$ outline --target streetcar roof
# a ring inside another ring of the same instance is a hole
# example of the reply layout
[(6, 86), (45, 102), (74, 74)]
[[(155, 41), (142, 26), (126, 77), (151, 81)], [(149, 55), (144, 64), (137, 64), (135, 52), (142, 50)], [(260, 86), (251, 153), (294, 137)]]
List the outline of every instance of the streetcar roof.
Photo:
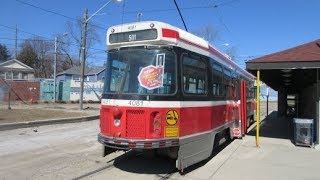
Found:
[[(118, 25), (110, 27), (107, 32), (107, 44), (109, 49), (119, 48), (126, 46), (156, 45), (171, 45), (181, 47), (189, 50), (212, 58), (222, 64), (233, 70), (239, 71), (241, 75), (250, 80), (256, 79), (253, 75), (243, 69), (226, 55), (220, 51), (204, 39), (169, 24), (157, 21), (144, 21), (142, 22), (137, 22)], [(119, 43), (118, 41), (111, 42), (110, 37), (115, 35), (120, 35), (116, 37), (120, 39)], [(138, 38), (135, 34), (130, 40), (130, 32), (136, 32), (140, 33)], [(129, 37), (123, 37), (125, 32)]]

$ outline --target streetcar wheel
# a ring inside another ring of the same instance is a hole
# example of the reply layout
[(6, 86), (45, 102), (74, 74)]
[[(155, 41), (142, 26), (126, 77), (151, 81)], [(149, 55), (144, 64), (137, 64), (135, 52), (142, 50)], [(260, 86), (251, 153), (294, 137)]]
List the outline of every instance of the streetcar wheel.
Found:
[(103, 144), (102, 147), (102, 157), (105, 157), (107, 155), (107, 151), (105, 146)]
[(178, 157), (178, 155), (179, 147), (175, 146), (174, 147), (170, 147), (166, 148), (166, 153), (169, 158), (173, 159), (177, 159)]
[(214, 144), (214, 148), (215, 148), (223, 144), (227, 141), (231, 139), (230, 134), (228, 133), (229, 131), (227, 130), (225, 130), (221, 132), (216, 134), (215, 137)]
[(111, 153), (116, 151), (116, 149), (110, 148), (103, 145), (102, 146), (102, 157), (104, 157), (108, 155), (108, 154), (112, 154)]

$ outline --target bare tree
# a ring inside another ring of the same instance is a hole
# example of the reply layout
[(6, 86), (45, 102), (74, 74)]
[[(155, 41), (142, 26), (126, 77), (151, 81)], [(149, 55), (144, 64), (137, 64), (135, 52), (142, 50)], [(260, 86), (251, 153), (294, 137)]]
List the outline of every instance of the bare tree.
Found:
[[(42, 37), (34, 37), (24, 41), (21, 45), (22, 49), (31, 48), (33, 52), (37, 55), (37, 59), (35, 59), (32, 66), (35, 70), (35, 77), (42, 78), (49, 78), (52, 76), (53, 72), (53, 65), (52, 67), (53, 61), (53, 56), (54, 46), (53, 41), (43, 39)], [(21, 56), (20, 57), (20, 61), (24, 61)]]
[(73, 46), (71, 42), (71, 39), (73, 38), (69, 38), (63, 34), (59, 34), (55, 36), (58, 38), (57, 47), (57, 71), (58, 73), (68, 69), (74, 66), (80, 66), (80, 62), (78, 58), (75, 56), (71, 54), (71, 49)]
[(199, 36), (211, 43), (214, 43), (217, 39), (218, 41), (219, 36), (219, 32), (218, 31), (213, 25), (209, 24), (210, 25), (207, 25), (197, 30), (196, 29), (194, 33)]
[[(196, 31), (195, 30), (195, 34), (201, 37), (211, 43), (215, 43), (218, 39), (219, 41), (219, 33), (217, 29), (212, 25), (208, 24), (210, 25), (205, 26), (201, 28)], [(236, 47), (232, 46), (228, 46), (224, 51), (226, 55), (228, 55), (231, 60), (235, 61), (236, 53)]]
[[(81, 45), (82, 24), (82, 20), (81, 18), (77, 18), (79, 19), (75, 22), (68, 21), (66, 25), (68, 33), (70, 33), (70, 36), (68, 37), (71, 37), (70, 42), (72, 46), (76, 46), (79, 50), (78, 57), (78, 59), (80, 59)], [(86, 58), (90, 57), (92, 55), (90, 51), (94, 44), (102, 42), (97, 32), (97, 27), (90, 23), (88, 24), (87, 35), (87, 41), (86, 45), (87, 47)]]
[(225, 52), (229, 57), (231, 60), (235, 61), (236, 60), (236, 56), (237, 52), (236, 47), (232, 46), (228, 48), (225, 50)]

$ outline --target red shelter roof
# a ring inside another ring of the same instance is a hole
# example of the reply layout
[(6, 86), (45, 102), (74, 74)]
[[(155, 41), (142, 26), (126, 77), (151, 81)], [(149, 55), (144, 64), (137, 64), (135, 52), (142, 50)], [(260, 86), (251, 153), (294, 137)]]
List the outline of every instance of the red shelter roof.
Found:
[(304, 44), (285, 50), (267, 55), (251, 60), (248, 62), (257, 63), (265, 63), (270, 62), (268, 63), (285, 62), (305, 62), (320, 61), (320, 39)]
[(312, 85), (317, 82), (317, 77), (319, 72), (320, 66), (320, 39), (307, 43), (285, 50), (277, 52), (254, 59), (246, 62), (246, 68), (251, 74), (256, 74), (259, 69), (261, 76), (261, 80), (271, 87), (276, 90), (280, 89), (281, 87), (286, 89), (288, 93), (294, 94), (301, 91), (301, 89)]

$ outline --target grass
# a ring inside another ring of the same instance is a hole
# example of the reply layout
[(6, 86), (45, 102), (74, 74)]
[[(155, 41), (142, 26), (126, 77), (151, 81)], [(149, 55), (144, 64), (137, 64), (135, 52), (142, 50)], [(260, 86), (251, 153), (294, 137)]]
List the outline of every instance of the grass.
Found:
[(77, 117), (86, 116), (87, 114), (86, 113), (76, 112), (70, 112), (59, 110), (36, 109), (14, 109), (10, 110), (4, 109), (0, 109), (0, 123), (5, 123), (22, 122), (39, 120), (54, 119), (60, 118)]

